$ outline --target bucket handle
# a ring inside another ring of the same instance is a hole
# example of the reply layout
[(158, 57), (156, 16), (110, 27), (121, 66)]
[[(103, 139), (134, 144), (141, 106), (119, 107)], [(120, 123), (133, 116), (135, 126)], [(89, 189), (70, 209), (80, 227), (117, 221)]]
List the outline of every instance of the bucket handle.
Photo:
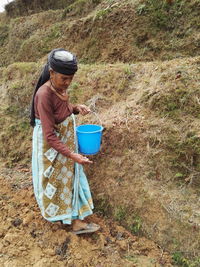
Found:
[(91, 110), (91, 113), (94, 114), (99, 121), (102, 126), (102, 121), (96, 112)]

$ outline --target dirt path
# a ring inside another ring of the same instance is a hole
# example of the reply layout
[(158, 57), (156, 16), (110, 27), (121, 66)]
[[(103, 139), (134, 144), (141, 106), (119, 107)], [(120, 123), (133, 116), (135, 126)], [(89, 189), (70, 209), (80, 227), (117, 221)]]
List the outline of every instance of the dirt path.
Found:
[(170, 256), (164, 252), (153, 242), (144, 238), (134, 236), (128, 232), (122, 227), (109, 220), (104, 219), (94, 215), (89, 219), (101, 225), (101, 230), (91, 235), (87, 235), (77, 236), (70, 232), (70, 227), (60, 225), (59, 223), (51, 224), (45, 221), (41, 216), (35, 201), (32, 188), (31, 175), (28, 169), (19, 168), (17, 169), (1, 169), (0, 176), (0, 212), (1, 216), (0, 237), (0, 266), (5, 267), (21, 267), (25, 266), (44, 267), (71, 266), (75, 267), (84, 266), (104, 267), (111, 266), (132, 266), (145, 267), (172, 266)]

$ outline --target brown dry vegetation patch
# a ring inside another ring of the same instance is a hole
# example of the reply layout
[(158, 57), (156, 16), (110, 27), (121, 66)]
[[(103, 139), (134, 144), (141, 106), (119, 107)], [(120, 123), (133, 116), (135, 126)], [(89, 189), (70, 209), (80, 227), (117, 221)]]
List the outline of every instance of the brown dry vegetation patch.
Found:
[(31, 131), (28, 119), (30, 113), (31, 89), (35, 83), (36, 76), (40, 75), (39, 74), (39, 65), (35, 63), (14, 63), (5, 69), (1, 69), (0, 79), (1, 81), (0, 91), (1, 97), (1, 106), (0, 111), (1, 119), (0, 117), (1, 127), (0, 125), (1, 131), (0, 136), (1, 144), (5, 144), (1, 147), (0, 156), (1, 158), (8, 159), (7, 166), (9, 167), (18, 162), (25, 164), (30, 164), (31, 138)]

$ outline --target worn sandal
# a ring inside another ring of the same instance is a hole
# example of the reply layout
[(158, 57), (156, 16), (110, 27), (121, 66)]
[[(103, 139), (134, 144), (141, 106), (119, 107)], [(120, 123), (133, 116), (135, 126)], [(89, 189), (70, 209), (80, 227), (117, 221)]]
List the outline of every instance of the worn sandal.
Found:
[(100, 229), (100, 226), (96, 224), (92, 223), (90, 223), (86, 225), (87, 226), (79, 230), (75, 231), (73, 231), (73, 233), (78, 235), (79, 234), (87, 233), (91, 233), (96, 231)]

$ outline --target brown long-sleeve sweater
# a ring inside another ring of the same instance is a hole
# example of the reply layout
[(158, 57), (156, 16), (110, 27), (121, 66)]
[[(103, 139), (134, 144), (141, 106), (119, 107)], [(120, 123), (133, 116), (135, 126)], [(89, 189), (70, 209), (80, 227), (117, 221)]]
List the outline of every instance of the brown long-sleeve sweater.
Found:
[(42, 128), (44, 137), (51, 147), (57, 151), (65, 156), (69, 156), (72, 151), (69, 150), (66, 145), (62, 143), (60, 139), (56, 136), (55, 131), (55, 125), (60, 123), (73, 113), (77, 114), (76, 106), (71, 104), (67, 101), (62, 100), (45, 84), (40, 87), (35, 96), (34, 103), (35, 113), (35, 117), (41, 120)]

